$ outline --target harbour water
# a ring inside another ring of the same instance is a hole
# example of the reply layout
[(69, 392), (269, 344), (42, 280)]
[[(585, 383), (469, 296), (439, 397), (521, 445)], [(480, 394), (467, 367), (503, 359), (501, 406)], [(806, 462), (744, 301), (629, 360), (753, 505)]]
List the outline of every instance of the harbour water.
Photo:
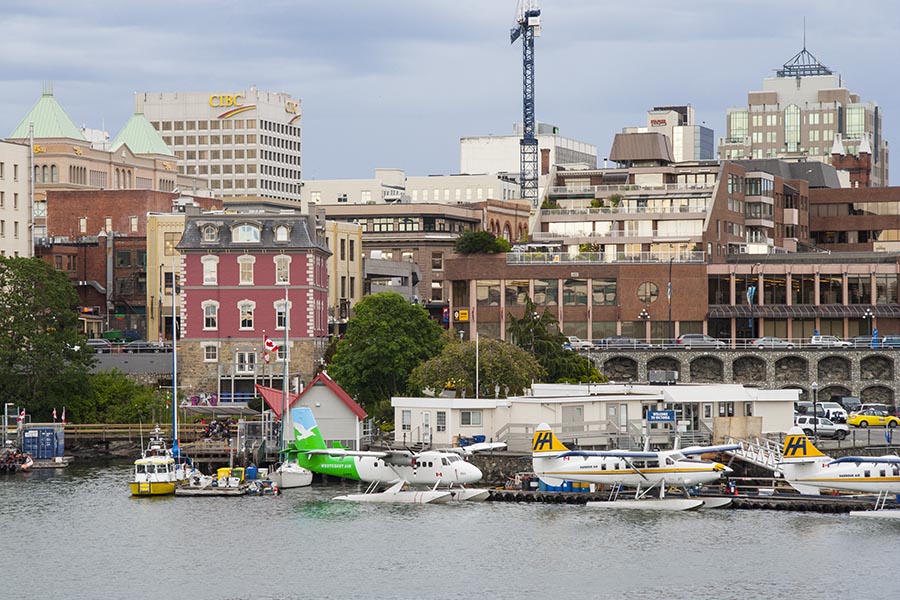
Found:
[(62, 598), (66, 599), (171, 598), (210, 599), (554, 598), (805, 599), (894, 597), (897, 584), (894, 562), (900, 549), (900, 523), (853, 519), (847, 515), (737, 510), (678, 513), (611, 512), (572, 505), (490, 503), (424, 506), (346, 504), (329, 498), (358, 488), (354, 485), (332, 485), (284, 491), (279, 497), (200, 498), (131, 498), (128, 493), (131, 465), (74, 465), (63, 472), (43, 471), (0, 478), (0, 518), (5, 564), (0, 597), (12, 599)]

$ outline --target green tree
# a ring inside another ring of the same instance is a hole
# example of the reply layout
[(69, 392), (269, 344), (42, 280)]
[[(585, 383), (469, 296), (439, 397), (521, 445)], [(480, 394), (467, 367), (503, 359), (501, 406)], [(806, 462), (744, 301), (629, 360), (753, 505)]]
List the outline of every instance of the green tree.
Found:
[[(498, 387), (500, 396), (519, 395), (534, 381), (543, 377), (544, 370), (531, 354), (512, 344), (491, 338), (482, 338), (478, 343), (470, 341), (448, 343), (441, 354), (421, 364), (414, 369), (410, 377), (410, 387), (417, 393), (427, 389), (433, 390), (437, 396), (445, 389), (454, 389), (457, 397), (475, 397), (476, 379), (479, 387), (478, 397), (494, 397)], [(476, 378), (476, 347), (478, 354), (478, 377)]]
[(513, 342), (534, 357), (546, 372), (546, 381), (553, 383), (603, 382), (607, 379), (597, 370), (589, 359), (572, 350), (568, 350), (563, 347), (566, 339), (559, 328), (558, 321), (554, 315), (545, 309), (540, 313), (530, 297), (526, 297), (524, 315), (519, 319), (508, 313), (507, 319), (510, 337)]
[(54, 406), (88, 394), (88, 372), (94, 361), (94, 352), (84, 344), (85, 338), (79, 331), (77, 311), (78, 297), (65, 274), (56, 270), (39, 258), (0, 258), (0, 359), (0, 395), (5, 401), (22, 403), (35, 420), (49, 420)]
[(155, 388), (138, 384), (119, 371), (113, 370), (92, 374), (89, 379), (90, 390), (87, 395), (67, 403), (67, 420), (85, 423), (168, 423), (171, 419), (171, 406), (166, 395)]
[(502, 238), (498, 238), (488, 231), (467, 231), (458, 237), (455, 244), (455, 250), (462, 254), (489, 253), (502, 253), (509, 252), (511, 247), (508, 241)]
[(445, 342), (440, 325), (429, 317), (428, 312), (420, 305), (412, 304), (396, 293), (384, 292), (363, 298), (355, 307), (355, 316), (348, 321), (346, 335), (338, 344), (332, 361), (328, 366), (328, 373), (348, 394), (357, 399), (371, 413), (386, 412), (391, 397), (408, 393), (408, 376), (418, 364), (439, 354)]

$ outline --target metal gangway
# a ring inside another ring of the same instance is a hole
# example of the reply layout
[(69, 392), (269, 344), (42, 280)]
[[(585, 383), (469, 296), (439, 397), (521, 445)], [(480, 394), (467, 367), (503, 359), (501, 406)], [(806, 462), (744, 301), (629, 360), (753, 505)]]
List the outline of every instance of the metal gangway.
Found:
[(782, 444), (768, 439), (755, 438), (751, 440), (742, 439), (726, 436), (725, 444), (739, 445), (738, 449), (725, 452), (731, 456), (771, 471), (777, 476), (781, 476)]

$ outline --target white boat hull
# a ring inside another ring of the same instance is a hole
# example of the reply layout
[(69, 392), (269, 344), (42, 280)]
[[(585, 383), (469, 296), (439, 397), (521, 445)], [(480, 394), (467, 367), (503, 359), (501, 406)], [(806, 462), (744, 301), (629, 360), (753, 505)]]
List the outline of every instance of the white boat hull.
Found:
[(312, 472), (300, 466), (295, 462), (288, 462), (283, 464), (271, 474), (269, 478), (275, 483), (279, 489), (286, 489), (304, 487), (311, 485), (313, 474)]
[(599, 501), (587, 502), (586, 506), (592, 508), (621, 509), (667, 511), (681, 511), (694, 510), (698, 509), (704, 505), (704, 501), (697, 499), (679, 499), (654, 499), (632, 500)]
[(707, 509), (711, 509), (724, 508), (729, 507), (733, 502), (733, 498), (723, 497), (702, 497), (703, 504), (703, 508)]
[(858, 517), (882, 519), (891, 519), (896, 520), (900, 519), (900, 510), (896, 509), (880, 509), (882, 510), (859, 511), (849, 511), (849, 516)]
[(490, 493), (488, 489), (480, 488), (453, 488), (449, 490), (451, 496), (451, 500), (455, 502), (461, 502), (465, 501), (470, 502), (484, 501), (489, 497)]

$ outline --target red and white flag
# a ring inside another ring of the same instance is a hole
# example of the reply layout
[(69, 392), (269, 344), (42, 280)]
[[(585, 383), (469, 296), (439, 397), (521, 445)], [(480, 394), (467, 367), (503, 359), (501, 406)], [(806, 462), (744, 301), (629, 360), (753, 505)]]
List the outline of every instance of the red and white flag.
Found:
[(267, 364), (270, 362), (270, 354), (276, 353), (279, 348), (267, 335), (264, 335), (264, 359)]
[(17, 418), (17, 422), (23, 422), (26, 416), (26, 412), (24, 408), (23, 408)]
[(55, 422), (57, 418), (57, 412), (55, 406), (52, 413), (52, 416), (54, 422)]
[(61, 421), (64, 425), (66, 422), (66, 410), (65, 405), (63, 409), (62, 410), (61, 417)]

